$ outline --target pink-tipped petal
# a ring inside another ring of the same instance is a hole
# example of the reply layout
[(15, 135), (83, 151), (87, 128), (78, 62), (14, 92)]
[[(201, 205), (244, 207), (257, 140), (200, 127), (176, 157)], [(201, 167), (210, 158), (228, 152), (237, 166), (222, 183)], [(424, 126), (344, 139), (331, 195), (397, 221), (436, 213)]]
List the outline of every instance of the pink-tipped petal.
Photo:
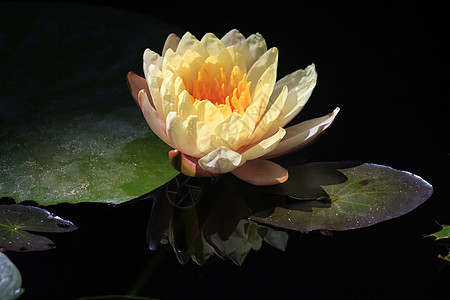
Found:
[(158, 113), (150, 103), (150, 101), (145, 90), (143, 88), (138, 95), (138, 103), (142, 110), (144, 116), (148, 124), (152, 130), (160, 139), (173, 148), (173, 143), (167, 135), (165, 130), (166, 126), (165, 122), (162, 120)]
[[(136, 103), (140, 106), (138, 98), (139, 98), (139, 92), (143, 89), (145, 90), (148, 96), (151, 97), (148, 89), (147, 82), (145, 78), (141, 77), (133, 72), (129, 71), (126, 78), (127, 79), (127, 83), (131, 94)], [(153, 102), (150, 98), (150, 103), (153, 107)]]
[(263, 186), (279, 184), (285, 182), (288, 178), (288, 172), (285, 168), (271, 161), (260, 159), (256, 159), (254, 160), (248, 161), (243, 165), (231, 172), (233, 175), (246, 182), (254, 185)]
[(225, 47), (231, 46), (235, 46), (239, 48), (244, 41), (246, 42), (246, 40), (245, 36), (240, 33), (237, 29), (233, 29), (231, 30), (223, 36), (221, 40)]
[(272, 158), (280, 156), (298, 150), (307, 146), (317, 139), (333, 122), (340, 109), (336, 108), (333, 112), (321, 117), (309, 120), (290, 127), (286, 128), (286, 133), (284, 137), (273, 151), (263, 156), (262, 158)]
[(163, 47), (162, 54), (163, 57), (169, 48), (173, 50), (173, 51), (177, 51), (176, 50), (180, 41), (180, 38), (174, 33), (172, 33), (168, 35), (168, 36)]
[(188, 176), (195, 177), (212, 177), (216, 175), (203, 169), (198, 163), (198, 158), (196, 158), (186, 155), (176, 149), (169, 152), (169, 160), (174, 168), (178, 171)]

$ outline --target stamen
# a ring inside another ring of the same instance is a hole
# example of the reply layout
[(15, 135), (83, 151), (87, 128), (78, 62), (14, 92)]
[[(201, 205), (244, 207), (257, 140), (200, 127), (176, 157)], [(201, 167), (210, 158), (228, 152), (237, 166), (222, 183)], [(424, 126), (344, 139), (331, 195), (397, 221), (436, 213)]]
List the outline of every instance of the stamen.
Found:
[(222, 108), (226, 106), (230, 107), (230, 111), (243, 114), (248, 106), (252, 101), (249, 89), (252, 82), (247, 82), (246, 78), (246, 74), (242, 74), (241, 70), (237, 67), (233, 68), (229, 78), (229, 82), (227, 82), (227, 78), (222, 66), (220, 69), (220, 78), (212, 78), (208, 72), (203, 73), (203, 77), (201, 71), (198, 72), (197, 80), (194, 81), (192, 86), (191, 101), (195, 104), (203, 100), (210, 100), (217, 108)]

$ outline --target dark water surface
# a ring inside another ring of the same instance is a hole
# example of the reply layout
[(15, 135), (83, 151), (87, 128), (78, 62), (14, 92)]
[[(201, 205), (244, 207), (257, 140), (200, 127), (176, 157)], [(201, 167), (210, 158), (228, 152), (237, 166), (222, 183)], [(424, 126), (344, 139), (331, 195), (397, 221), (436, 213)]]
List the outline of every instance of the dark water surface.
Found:
[[(225, 298), (336, 299), (341, 297), (363, 299), (442, 298), (449, 293), (450, 267), (436, 256), (445, 253), (445, 249), (423, 235), (439, 230), (437, 223), (450, 224), (447, 189), (449, 178), (448, 124), (445, 109), (447, 100), (438, 89), (444, 84), (438, 41), (440, 26), (439, 8), (424, 10), (418, 7), (360, 7), (307, 5), (297, 10), (274, 3), (272, 7), (244, 7), (238, 12), (227, 7), (222, 11), (197, 8), (189, 14), (181, 8), (173, 12), (168, 4), (152, 5), (129, 1), (117, 5), (122, 10), (76, 4), (0, 4), (0, 67), (16, 62), (17, 68), (0, 73), (1, 98), (64, 93), (57, 85), (73, 88), (73, 94), (90, 92), (99, 94), (112, 87), (124, 101), (132, 101), (125, 83), (125, 74), (131, 70), (141, 74), (143, 50), (148, 47), (158, 51), (168, 33), (175, 32), (181, 36), (187, 29), (198, 37), (209, 31), (221, 36), (234, 27), (246, 35), (259, 31), (270, 46), (277, 46), (280, 52), (278, 78), (315, 62), (319, 74), (318, 83), (308, 104), (294, 122), (323, 115), (340, 105), (341, 111), (331, 129), (319, 140), (300, 154), (307, 161), (333, 161), (356, 160), (387, 165), (420, 175), (434, 186), (434, 194), (426, 203), (404, 216), (369, 227), (325, 236), (315, 232), (307, 234), (290, 231), (286, 253), (264, 244), (261, 250), (250, 252), (242, 266), (238, 267), (229, 260), (214, 259), (201, 267), (191, 262), (181, 266), (169, 246), (162, 246), (155, 253), (149, 250), (146, 241), (147, 224), (153, 202), (145, 200), (115, 206), (100, 204), (62, 204), (45, 208), (75, 223), (79, 230), (65, 234), (44, 234), (58, 245), (55, 250), (31, 253), (6, 253), (22, 273), (25, 292), (21, 299), (75, 299), (79, 297), (131, 293), (136, 295), (167, 299)], [(112, 31), (118, 33), (102, 46), (94, 39)], [(95, 68), (77, 64), (78, 56), (87, 56)], [(61, 39), (59, 28), (72, 28), (70, 39)], [(66, 50), (50, 65), (42, 65), (60, 49)], [(97, 82), (86, 81), (86, 75), (98, 78)], [(28, 48), (40, 51), (27, 52)]]

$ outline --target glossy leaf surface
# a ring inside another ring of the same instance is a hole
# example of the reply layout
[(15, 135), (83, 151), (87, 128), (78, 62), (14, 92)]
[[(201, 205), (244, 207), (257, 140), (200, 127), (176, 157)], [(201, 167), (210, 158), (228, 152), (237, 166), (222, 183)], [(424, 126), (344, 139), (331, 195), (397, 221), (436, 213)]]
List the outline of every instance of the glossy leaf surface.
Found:
[(436, 232), (426, 236), (429, 237), (433, 237), (437, 240), (449, 239), (450, 237), (450, 226), (448, 225), (442, 225), (442, 229)]
[[(0, 95), (0, 135), (1, 139), (0, 156), (0, 196), (12, 197), (18, 201), (32, 200), (44, 205), (60, 203), (94, 202), (121, 203), (139, 196), (165, 183), (178, 173), (170, 165), (167, 155), (170, 148), (153, 134), (129, 92), (125, 79), (128, 70), (142, 68), (142, 53), (146, 47), (162, 48), (166, 35), (173, 30), (170, 25), (142, 16), (142, 27), (131, 26), (119, 11), (96, 9), (87, 10), (74, 5), (68, 5), (55, 8), (29, 5), (25, 8), (18, 8), (20, 16), (36, 26), (13, 27), (20, 21), (11, 19), (5, 15), (2, 20), (2, 69), (0, 81), (9, 88)], [(93, 24), (103, 24), (101, 30)]]
[(0, 205), (0, 248), (5, 250), (25, 252), (28, 251), (41, 251), (54, 248), (53, 242), (48, 238), (27, 232), (27, 231), (40, 232), (68, 232), (78, 229), (72, 222), (60, 218), (41, 208), (16, 204), (9, 205)]
[(22, 280), (21, 275), (19, 271), (16, 266), (12, 263), (6, 255), (0, 252), (0, 299), (7, 300), (11, 300), (16, 299), (23, 293), (23, 289), (21, 288), (22, 284)]
[(386, 166), (366, 163), (358, 166), (340, 170), (349, 180), (342, 183), (322, 186), (327, 196), (312, 201), (299, 201), (283, 207), (277, 207), (274, 213), (265, 218), (259, 217), (252, 217), (253, 220), (280, 227), (306, 232), (319, 229), (334, 230), (346, 230), (365, 227), (406, 214), (427, 200), (432, 194), (432, 186), (420, 177), (405, 171), (396, 170)]

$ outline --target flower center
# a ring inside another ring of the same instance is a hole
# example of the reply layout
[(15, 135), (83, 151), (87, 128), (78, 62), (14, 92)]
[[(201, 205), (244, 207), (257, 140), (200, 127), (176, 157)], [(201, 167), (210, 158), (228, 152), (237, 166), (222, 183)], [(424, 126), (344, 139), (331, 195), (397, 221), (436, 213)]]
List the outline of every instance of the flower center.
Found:
[(197, 80), (194, 81), (192, 91), (187, 90), (191, 96), (191, 99), (194, 105), (200, 101), (207, 100), (216, 105), (216, 107), (221, 108), (229, 107), (232, 112), (238, 112), (239, 114), (243, 114), (252, 100), (249, 89), (252, 82), (247, 82), (246, 78), (246, 74), (242, 74), (240, 70), (233, 69), (228, 82), (222, 66), (220, 69), (220, 79), (210, 76), (209, 72), (203, 70), (198, 72)]

